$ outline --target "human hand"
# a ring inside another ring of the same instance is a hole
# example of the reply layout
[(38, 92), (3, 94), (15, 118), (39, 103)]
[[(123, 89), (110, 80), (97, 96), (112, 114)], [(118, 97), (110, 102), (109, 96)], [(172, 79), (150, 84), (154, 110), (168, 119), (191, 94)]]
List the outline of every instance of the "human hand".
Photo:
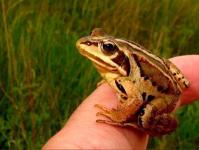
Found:
[[(148, 141), (148, 135), (142, 132), (135, 129), (129, 128), (123, 128), (109, 125), (105, 124), (96, 123), (96, 114), (98, 110), (93, 106), (96, 104), (101, 104), (111, 108), (117, 106), (117, 98), (115, 94), (111, 88), (107, 84), (103, 84), (97, 88), (89, 97), (85, 99), (82, 103), (71, 116), (63, 128), (55, 135), (44, 145), (43, 149), (146, 149)], [(179, 105), (184, 105), (190, 103), (199, 98), (199, 69), (194, 68), (199, 66), (199, 55), (188, 55), (186, 56), (181, 56), (170, 59), (180, 69), (190, 82), (190, 86), (183, 94)]]

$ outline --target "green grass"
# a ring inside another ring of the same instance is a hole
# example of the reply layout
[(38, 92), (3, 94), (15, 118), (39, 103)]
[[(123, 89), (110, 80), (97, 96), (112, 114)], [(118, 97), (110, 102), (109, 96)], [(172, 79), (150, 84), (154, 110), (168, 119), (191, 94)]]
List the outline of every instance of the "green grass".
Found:
[[(78, 38), (84, 35), (88, 35), (93, 27), (103, 27), (108, 33), (133, 40), (137, 42), (161, 56), (168, 57), (185, 54), (199, 53), (199, 2), (192, 0), (163, 0), (159, 1), (141, 0), (139, 1), (133, 0), (59, 0), (55, 1), (51, 0), (0, 0), (0, 107), (0, 149), (40, 149), (45, 142), (62, 127), (72, 112), (84, 98), (95, 89), (95, 85), (100, 78), (98, 74), (92, 66), (90, 62), (80, 56), (75, 47), (75, 43)], [(181, 123), (176, 132), (171, 135), (157, 139), (152, 139), (148, 148), (155, 149), (194, 149), (198, 148), (199, 134), (199, 121), (197, 120), (199, 113), (199, 104), (197, 103), (184, 107), (177, 112)]]

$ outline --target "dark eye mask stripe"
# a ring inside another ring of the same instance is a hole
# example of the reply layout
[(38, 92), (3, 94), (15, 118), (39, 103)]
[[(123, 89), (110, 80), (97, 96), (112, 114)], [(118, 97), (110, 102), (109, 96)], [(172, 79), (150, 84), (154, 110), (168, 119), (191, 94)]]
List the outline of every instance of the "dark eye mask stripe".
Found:
[(116, 63), (124, 69), (127, 73), (128, 76), (130, 72), (130, 65), (128, 57), (125, 56), (122, 52), (118, 51), (118, 55), (114, 58), (111, 60)]

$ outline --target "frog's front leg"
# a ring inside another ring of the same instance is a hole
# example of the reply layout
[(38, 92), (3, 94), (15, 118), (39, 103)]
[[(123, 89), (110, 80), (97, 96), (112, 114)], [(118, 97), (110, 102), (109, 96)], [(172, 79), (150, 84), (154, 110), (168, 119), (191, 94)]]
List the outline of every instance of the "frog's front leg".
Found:
[(138, 119), (138, 125), (142, 128), (148, 133), (153, 136), (155, 136), (167, 134), (175, 130), (177, 126), (177, 121), (172, 114), (170, 114), (173, 109), (174, 109), (175, 105), (176, 104), (170, 103), (171, 101), (161, 98), (156, 98), (149, 103), (139, 112)]
[[(116, 124), (121, 125), (120, 123), (127, 121), (130, 118), (137, 112), (143, 103), (142, 97), (140, 93), (135, 86), (132, 81), (132, 80), (127, 77), (120, 77), (118, 78), (112, 82), (111, 81), (111, 86), (116, 90), (119, 95), (120, 99), (119, 103), (116, 108), (114, 108), (110, 109), (98, 104), (95, 105), (95, 107), (99, 108), (101, 111), (97, 113), (97, 116), (101, 115), (106, 117), (106, 118), (110, 119), (110, 121), (102, 120), (100, 120), (100, 122), (102, 122), (110, 124)], [(97, 120), (98, 121), (99, 123), (99, 120)]]
[(104, 83), (105, 83), (107, 82), (103, 79), (97, 83), (97, 87), (98, 87)]

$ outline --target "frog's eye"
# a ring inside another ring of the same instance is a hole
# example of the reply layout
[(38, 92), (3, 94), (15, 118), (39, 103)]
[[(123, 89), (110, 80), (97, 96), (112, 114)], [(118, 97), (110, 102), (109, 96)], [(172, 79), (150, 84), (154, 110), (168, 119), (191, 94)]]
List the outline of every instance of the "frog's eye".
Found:
[(115, 53), (118, 49), (116, 45), (114, 43), (110, 42), (105, 42), (103, 43), (102, 44), (102, 49), (103, 53), (111, 55), (111, 54)]

